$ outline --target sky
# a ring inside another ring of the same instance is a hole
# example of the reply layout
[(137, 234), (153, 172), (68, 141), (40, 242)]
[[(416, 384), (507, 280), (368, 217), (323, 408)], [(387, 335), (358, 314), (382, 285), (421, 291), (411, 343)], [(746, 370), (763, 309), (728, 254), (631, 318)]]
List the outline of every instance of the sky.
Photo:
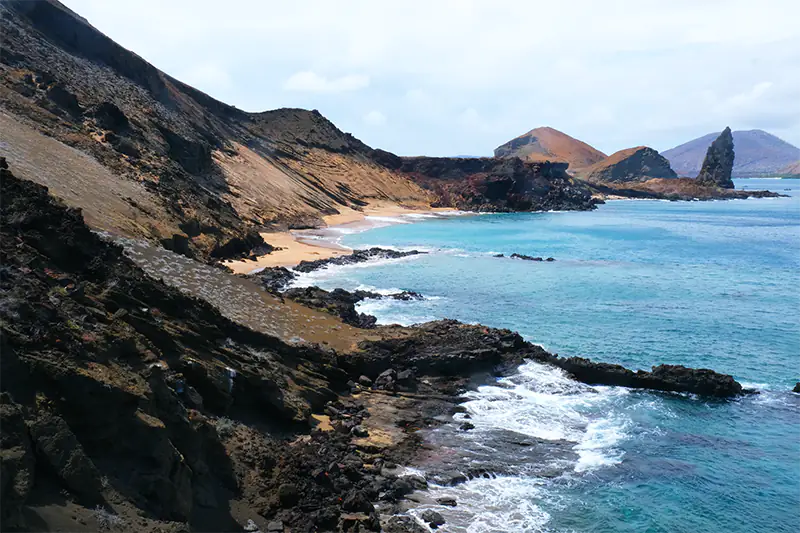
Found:
[(402, 155), (491, 155), (495, 147), (538, 126), (551, 126), (607, 152), (644, 144), (662, 151), (702, 135), (724, 129), (764, 129), (800, 147), (800, 0), (573, 0), (529, 1), (414, 0), (394, 1), (150, 0), (123, 2), (103, 0), (61, 0), (105, 34), (169, 74), (225, 102), (251, 112), (290, 106), (316, 110), (366, 143)]

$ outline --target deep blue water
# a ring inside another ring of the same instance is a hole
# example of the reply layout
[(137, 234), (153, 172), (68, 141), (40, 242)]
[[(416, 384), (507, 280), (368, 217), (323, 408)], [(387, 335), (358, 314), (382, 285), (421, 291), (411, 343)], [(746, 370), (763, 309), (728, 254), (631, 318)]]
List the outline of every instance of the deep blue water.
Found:
[[(524, 365), (517, 374), (471, 394), (467, 407), (476, 429), (450, 443), (451, 447), (481, 445), (471, 460), (515, 462), (515, 452), (501, 436), (510, 433), (569, 443), (577, 457), (554, 463), (559, 475), (543, 475), (529, 463), (514, 465), (512, 474), (494, 480), (474, 480), (461, 487), (436, 489), (461, 501), (458, 508), (437, 508), (449, 522), (441, 531), (528, 531), (722, 533), (795, 532), (800, 529), (800, 395), (789, 392), (800, 377), (800, 180), (738, 180), (737, 188), (769, 188), (792, 198), (712, 202), (613, 201), (592, 212), (504, 214), (426, 218), (343, 236), (342, 242), (351, 247), (382, 245), (430, 250), (422, 257), (321, 271), (302, 281), (324, 286), (416, 289), (429, 298), (420, 302), (368, 301), (361, 308), (385, 322), (410, 323), (445, 317), (517, 330), (527, 339), (563, 355), (579, 355), (640, 369), (664, 362), (716, 369), (760, 390), (762, 394), (729, 402), (576, 384), (557, 371), (535, 364)], [(513, 252), (557, 259), (552, 264), (492, 257)]]

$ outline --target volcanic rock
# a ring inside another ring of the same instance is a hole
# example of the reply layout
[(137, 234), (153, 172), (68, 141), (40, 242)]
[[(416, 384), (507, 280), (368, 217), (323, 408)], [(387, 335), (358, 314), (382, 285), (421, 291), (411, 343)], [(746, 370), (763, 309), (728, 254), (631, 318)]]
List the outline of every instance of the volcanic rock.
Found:
[(303, 261), (294, 268), (295, 271), (305, 273), (310, 272), (333, 265), (337, 266), (355, 264), (380, 259), (396, 259), (428, 253), (416, 250), (402, 251), (373, 247), (373, 248), (362, 250), (355, 250), (350, 254), (332, 257), (332, 258), (309, 261)]
[(491, 158), (474, 158), (468, 159), (425, 157), (407, 157), (396, 160), (396, 168), (425, 189), (431, 191), (436, 198), (435, 206), (457, 208), (462, 210), (504, 212), (521, 211), (574, 210), (590, 210), (595, 208), (596, 201), (592, 199), (591, 192), (583, 182), (574, 179), (566, 173), (568, 164), (548, 161), (526, 162), (516, 157), (499, 159)]
[(329, 292), (317, 287), (305, 287), (303, 288), (292, 288), (283, 293), (285, 297), (312, 308), (319, 309), (339, 317), (346, 323), (365, 329), (374, 328), (377, 321), (376, 317), (357, 312), (354, 305), (363, 298), (342, 289), (335, 289)]
[(655, 178), (661, 178), (668, 179), (677, 178), (677, 174), (670, 168), (669, 161), (653, 149), (645, 146), (640, 146), (619, 151), (589, 167), (580, 173), (581, 177), (590, 182), (621, 183), (635, 181), (645, 181)]
[(445, 524), (445, 520), (440, 513), (432, 510), (427, 510), (422, 513), (421, 517), (425, 522), (429, 524), (432, 529), (436, 529), (440, 526)]
[(713, 141), (706, 154), (701, 170), (696, 179), (700, 183), (706, 185), (730, 189), (734, 189), (734, 184), (731, 178), (735, 155), (734, 150), (733, 136), (729, 127), (726, 127), (717, 139)]

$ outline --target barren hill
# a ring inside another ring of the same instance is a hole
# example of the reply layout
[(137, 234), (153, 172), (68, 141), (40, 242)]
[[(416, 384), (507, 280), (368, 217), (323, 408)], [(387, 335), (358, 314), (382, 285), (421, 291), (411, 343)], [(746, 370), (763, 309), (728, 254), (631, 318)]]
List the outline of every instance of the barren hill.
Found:
[[(777, 173), (786, 166), (800, 159), (800, 149), (763, 130), (747, 130), (743, 131), (733, 131), (733, 139), (736, 155), (733, 171), (734, 177), (743, 177)], [(708, 134), (661, 153), (669, 160), (672, 167), (679, 175), (693, 177), (699, 173), (707, 150), (713, 141), (719, 136), (719, 132)]]
[(606, 158), (605, 154), (585, 143), (550, 127), (538, 127), (496, 148), (494, 152), (495, 157), (517, 157), (530, 161), (548, 161), (569, 163), (570, 170), (582, 169), (598, 162)]

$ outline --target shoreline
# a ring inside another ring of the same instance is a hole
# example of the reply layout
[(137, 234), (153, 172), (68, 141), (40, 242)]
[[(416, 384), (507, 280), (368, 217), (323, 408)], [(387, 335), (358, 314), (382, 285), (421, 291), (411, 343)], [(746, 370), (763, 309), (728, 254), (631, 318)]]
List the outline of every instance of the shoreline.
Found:
[(387, 202), (374, 202), (364, 207), (363, 211), (345, 208), (341, 213), (322, 217), (326, 225), (319, 228), (260, 233), (264, 241), (277, 248), (273, 252), (259, 256), (255, 259), (230, 260), (222, 263), (236, 274), (249, 274), (264, 268), (277, 267), (292, 267), (306, 260), (328, 259), (342, 255), (350, 254), (353, 250), (341, 244), (331, 237), (336, 234), (343, 235), (351, 233), (358, 233), (394, 223), (404, 223), (400, 221), (394, 222), (386, 219), (408, 215), (435, 215), (439, 213), (454, 213), (459, 211), (453, 208), (435, 208), (428, 206), (408, 206)]

